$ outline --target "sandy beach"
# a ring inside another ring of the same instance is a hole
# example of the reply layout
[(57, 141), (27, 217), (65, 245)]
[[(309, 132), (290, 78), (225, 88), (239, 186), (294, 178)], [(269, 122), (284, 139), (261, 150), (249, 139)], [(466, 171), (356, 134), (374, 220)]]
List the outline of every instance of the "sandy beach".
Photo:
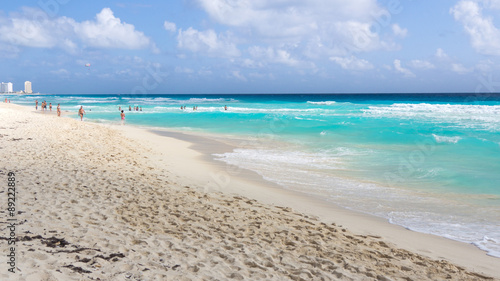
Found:
[[(0, 261), (0, 280), (495, 280), (500, 279), (500, 259), (492, 257), (473, 246), (435, 236), (412, 232), (379, 219), (339, 208), (315, 198), (284, 190), (265, 181), (256, 174), (210, 160), (206, 153), (230, 149), (222, 144), (203, 145), (203, 137), (177, 135), (163, 136), (141, 128), (93, 123), (37, 112), (30, 108), (2, 103), (0, 107), (0, 148), (2, 163), (0, 169), (3, 187), (0, 192), (1, 207), (0, 247), (3, 255)], [(7, 205), (9, 173), (15, 177), (15, 212), (11, 215)], [(8, 263), (11, 252), (15, 253), (14, 266)]]

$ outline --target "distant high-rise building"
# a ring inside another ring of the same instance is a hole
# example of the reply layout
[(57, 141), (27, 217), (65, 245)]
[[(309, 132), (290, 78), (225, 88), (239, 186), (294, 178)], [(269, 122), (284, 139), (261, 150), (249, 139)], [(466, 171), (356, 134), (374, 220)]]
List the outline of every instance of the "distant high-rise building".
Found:
[(0, 92), (5, 93), (12, 93), (13, 91), (13, 84), (10, 82), (6, 83), (2, 82), (0, 85)]
[(26, 94), (32, 94), (32, 83), (30, 81), (26, 81), (25, 84), (25, 90), (24, 90)]

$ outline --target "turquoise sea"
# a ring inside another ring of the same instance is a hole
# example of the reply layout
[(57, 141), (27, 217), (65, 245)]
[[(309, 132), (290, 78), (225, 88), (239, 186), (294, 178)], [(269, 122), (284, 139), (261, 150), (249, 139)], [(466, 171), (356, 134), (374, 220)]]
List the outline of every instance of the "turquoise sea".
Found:
[[(85, 122), (120, 123), (119, 105), (125, 110), (127, 124), (149, 127), (159, 127), (185, 132), (209, 134), (226, 139), (237, 147), (231, 152), (213, 155), (215, 159), (257, 172), (265, 178), (285, 188), (319, 196), (346, 208), (379, 216), (415, 231), (430, 233), (473, 244), (494, 256), (500, 257), (500, 94), (452, 94), (284, 95), (86, 95), (82, 96), (68, 95), (8, 96), (15, 103), (34, 107), (34, 100), (52, 102), (54, 108), (60, 103), (63, 110), (76, 112), (81, 104), (86, 111)], [(142, 111), (128, 111), (128, 105), (142, 107)]]

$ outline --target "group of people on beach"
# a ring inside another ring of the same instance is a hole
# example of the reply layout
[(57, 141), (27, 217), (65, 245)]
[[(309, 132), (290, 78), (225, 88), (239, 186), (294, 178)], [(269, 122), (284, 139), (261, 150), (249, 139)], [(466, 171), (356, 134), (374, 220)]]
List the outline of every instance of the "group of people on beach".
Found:
[[(83, 120), (83, 116), (86, 115), (86, 112), (81, 105), (78, 111), (78, 115), (80, 118), (82, 122)], [(41, 104), (41, 109), (44, 113), (47, 109), (47, 103), (48, 102), (44, 101)], [(125, 115), (124, 110), (122, 110), (120, 105), (119, 109), (121, 112), (121, 120), (125, 120)], [(61, 117), (61, 111), (60, 104), (58, 104), (57, 109), (57, 115)], [(134, 111), (142, 111), (142, 107), (137, 106), (134, 106)], [(35, 109), (38, 110), (38, 104), (39, 104), (38, 100), (35, 100)], [(53, 104), (49, 103), (49, 111), (52, 111), (52, 105)], [(129, 111), (132, 111), (132, 107), (130, 105), (129, 107)], [(8, 102), (6, 98), (5, 102)], [(11, 100), (8, 100), (9, 104)]]
[(6, 103), (10, 103), (10, 99), (7, 98), (6, 97), (4, 102)]
[[(193, 111), (195, 111), (199, 108), (197, 106), (193, 106)], [(186, 108), (186, 106), (181, 106), (180, 108), (181, 110), (185, 110)]]
[[(86, 113), (82, 106), (81, 105), (79, 111), (78, 109), (78, 114), (81, 120), (82, 121), (83, 121), (83, 117)], [(47, 102), (44, 100), (41, 104), (41, 109), (44, 113), (47, 109)], [(125, 120), (125, 116), (124, 109), (123, 111), (120, 105), (119, 108), (120, 113), (121, 117), (121, 120)], [(142, 111), (142, 106), (133, 106), (133, 111)], [(59, 103), (57, 106), (57, 116), (61, 117), (61, 112), (60, 105)], [(37, 111), (38, 109), (38, 100), (35, 100), (35, 107)], [(52, 111), (52, 105), (53, 104), (49, 103), (49, 110)], [(181, 106), (180, 109), (185, 111), (186, 107), (187, 106)], [(193, 111), (195, 111), (199, 108), (197, 106), (193, 106)], [(132, 106), (130, 104), (129, 107), (129, 111), (132, 111)], [(228, 110), (227, 105), (225, 105), (223, 110)], [(6, 104), (7, 102), (7, 97), (5, 100)], [(8, 101), (10, 104), (10, 99)]]
[[(41, 109), (44, 113), (47, 109), (47, 102), (44, 100), (41, 104)], [(57, 106), (57, 116), (61, 117), (61, 112), (60, 105), (59, 103)], [(38, 100), (35, 101), (35, 107), (37, 111), (38, 109)], [(52, 105), (53, 104), (49, 103), (49, 111), (52, 111)], [(10, 100), (9, 101), (10, 103)]]
[[(142, 106), (134, 106), (133, 109), (131, 105), (129, 105), (129, 111), (142, 111)], [(124, 109), (123, 111), (120, 105), (119, 108), (118, 107), (120, 114), (120, 115), (122, 122), (125, 120), (125, 116)]]
[(142, 111), (142, 107), (138, 106), (134, 106), (133, 110), (132, 109), (132, 108), (129, 104), (129, 111), (138, 111)]
[[(142, 106), (134, 106), (132, 110), (132, 106), (130, 104), (129, 106), (129, 111), (142, 111)], [(123, 111), (121, 107), (122, 106), (119, 106), (119, 110), (120, 112)]]

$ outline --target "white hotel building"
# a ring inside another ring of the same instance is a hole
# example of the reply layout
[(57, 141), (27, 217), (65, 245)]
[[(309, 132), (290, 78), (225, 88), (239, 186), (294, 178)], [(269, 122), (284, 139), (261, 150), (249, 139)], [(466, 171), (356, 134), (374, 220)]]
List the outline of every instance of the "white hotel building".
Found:
[(0, 93), (13, 93), (13, 84), (10, 82), (6, 83), (2, 82), (0, 85)]
[(26, 81), (25, 84), (25, 88), (24, 93), (28, 94), (32, 94), (32, 83), (30, 81)]

